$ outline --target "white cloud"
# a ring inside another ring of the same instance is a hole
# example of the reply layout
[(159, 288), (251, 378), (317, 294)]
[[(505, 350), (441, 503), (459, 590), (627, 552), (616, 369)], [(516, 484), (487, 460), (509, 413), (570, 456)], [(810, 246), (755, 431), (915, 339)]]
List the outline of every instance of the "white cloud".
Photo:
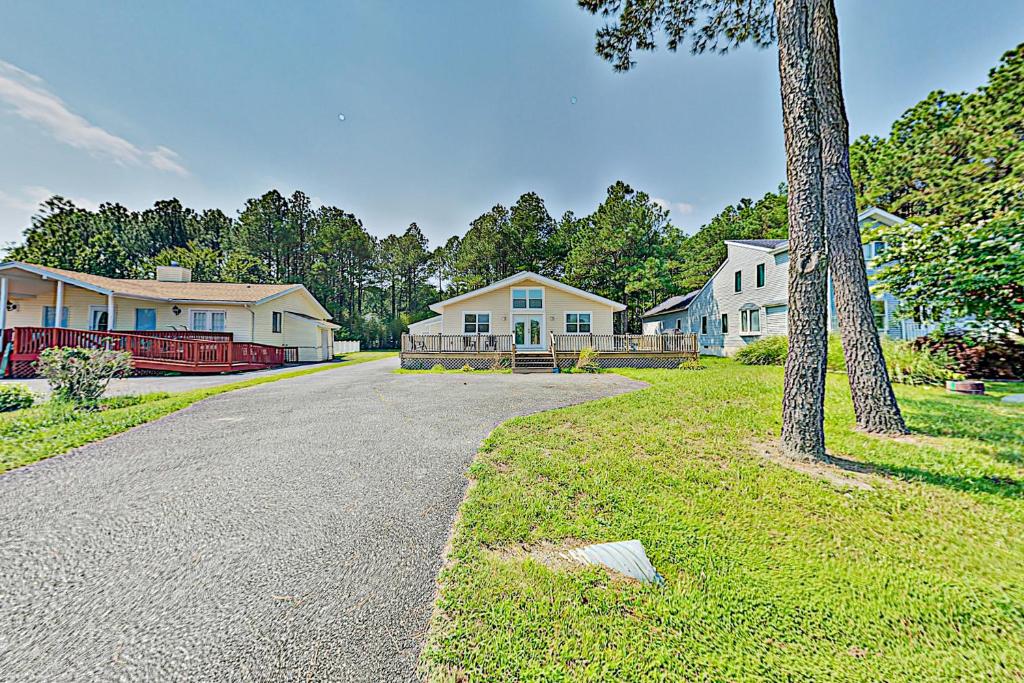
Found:
[(21, 118), (35, 123), (57, 140), (96, 156), (109, 158), (122, 165), (149, 166), (156, 169), (184, 176), (189, 173), (178, 160), (178, 154), (166, 147), (160, 146), (151, 151), (144, 150), (127, 140), (91, 123), (83, 117), (71, 111), (65, 102), (47, 88), (45, 82), (41, 78), (0, 59), (0, 100), (8, 105), (12, 113)]
[(668, 211), (674, 211), (680, 216), (689, 214), (694, 211), (694, 205), (686, 202), (674, 202), (658, 197), (653, 197), (651, 201), (660, 207)]
[[(0, 206), (8, 208), (18, 212), (31, 215), (37, 212), (41, 203), (58, 193), (43, 186), (24, 186), (14, 193), (0, 190)], [(78, 197), (64, 197), (73, 202), (76, 206), (90, 210), (95, 210), (99, 209), (99, 203), (89, 199)]]

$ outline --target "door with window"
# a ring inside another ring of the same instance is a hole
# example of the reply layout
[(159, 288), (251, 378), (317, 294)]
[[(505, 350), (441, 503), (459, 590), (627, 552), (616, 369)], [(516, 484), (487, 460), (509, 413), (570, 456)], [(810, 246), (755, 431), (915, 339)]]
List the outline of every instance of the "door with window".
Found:
[(106, 306), (90, 305), (89, 312), (89, 330), (96, 331), (108, 331), (109, 327), (108, 310)]
[(518, 315), (513, 315), (513, 330), (514, 342), (517, 349), (532, 350), (540, 350), (545, 348), (543, 341), (543, 331), (544, 319), (543, 315)]

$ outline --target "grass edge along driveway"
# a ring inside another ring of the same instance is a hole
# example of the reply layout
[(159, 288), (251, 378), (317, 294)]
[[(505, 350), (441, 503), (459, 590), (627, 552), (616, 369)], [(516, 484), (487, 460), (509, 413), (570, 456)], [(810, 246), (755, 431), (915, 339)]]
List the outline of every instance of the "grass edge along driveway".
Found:
[(345, 354), (340, 362), (258, 377), (226, 384), (181, 392), (169, 393), (165, 392), (107, 398), (102, 401), (102, 409), (94, 412), (85, 412), (46, 403), (23, 410), (0, 414), (0, 473), (60, 454), (152, 421), (212, 396), (240, 389), (335, 369), (395, 356), (397, 352), (367, 351)]
[[(640, 392), (509, 421), (492, 432), (470, 470), (471, 486), (462, 505), (447, 563), (439, 578), (439, 597), (420, 668), (433, 681), (470, 680), (819, 680), (874, 681), (1016, 680), (1024, 675), (1024, 411), (997, 398), (1021, 387), (993, 384), (990, 398), (949, 395), (939, 388), (895, 387), (913, 436), (886, 440), (855, 432), (846, 375), (829, 374), (826, 413), (829, 452), (876, 466), (882, 473), (869, 475), (874, 490), (843, 489), (775, 464), (757, 454), (758, 446), (778, 438), (782, 368), (745, 367), (728, 360), (706, 360), (704, 371), (624, 370), (620, 373), (652, 384)], [(668, 583), (662, 590), (615, 578), (596, 568), (550, 568), (544, 560), (566, 545), (639, 538)]]

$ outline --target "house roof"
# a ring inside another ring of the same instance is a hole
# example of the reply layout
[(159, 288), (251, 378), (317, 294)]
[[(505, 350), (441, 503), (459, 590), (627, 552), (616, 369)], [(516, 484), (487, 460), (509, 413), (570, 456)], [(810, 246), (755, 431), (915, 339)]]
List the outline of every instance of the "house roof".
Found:
[(781, 239), (751, 239), (749, 240), (727, 240), (726, 243), (738, 244), (758, 248), (771, 250), (787, 244), (789, 240)]
[(287, 315), (313, 322), (319, 326), (331, 329), (340, 329), (340, 326), (334, 323), (311, 316), (303, 313), (292, 311), (285, 311), (286, 315)]
[(695, 297), (699, 294), (700, 290), (698, 289), (683, 295), (673, 296), (642, 314), (642, 317), (646, 317), (681, 310), (685, 310)]
[(443, 309), (447, 306), (473, 297), (527, 280), (535, 281), (543, 285), (571, 293), (590, 300), (610, 306), (617, 312), (626, 309), (625, 305), (547, 277), (528, 271), (522, 271), (511, 276), (470, 292), (430, 305), (430, 309), (438, 313), (443, 313)]
[[(257, 304), (266, 302), (294, 291), (305, 291), (312, 300), (317, 301), (302, 284), (254, 284), (232, 283), (169, 282), (153, 280), (111, 278), (103, 276), (15, 261), (0, 264), (0, 270), (17, 269), (100, 293), (126, 297), (184, 303), (191, 302), (244, 304)], [(317, 302), (326, 318), (330, 318), (330, 314)]]

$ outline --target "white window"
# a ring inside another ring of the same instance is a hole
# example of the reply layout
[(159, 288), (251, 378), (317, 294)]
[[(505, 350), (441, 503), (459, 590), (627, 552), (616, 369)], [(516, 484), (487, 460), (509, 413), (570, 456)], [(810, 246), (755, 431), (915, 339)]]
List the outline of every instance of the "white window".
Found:
[(225, 330), (226, 316), (226, 312), (221, 310), (210, 310), (194, 309), (190, 311), (190, 329), (194, 331), (202, 331), (221, 332)]
[(592, 332), (591, 323), (591, 312), (567, 312), (565, 315), (565, 327), (566, 333), (572, 334), (579, 333), (586, 334)]
[(746, 333), (760, 333), (760, 324), (759, 309), (755, 308), (741, 310), (741, 332)]
[(682, 319), (681, 318), (677, 318), (676, 320), (675, 318), (675, 330), (680, 331), (681, 331), (682, 324), (681, 326)]
[[(47, 328), (51, 328), (55, 327), (56, 310), (54, 306), (43, 306), (43, 327)], [(60, 327), (64, 328), (68, 327), (69, 307), (62, 307), (61, 319), (61, 323)]]
[(467, 312), (463, 314), (463, 325), (465, 334), (490, 333), (490, 312)]
[(543, 309), (543, 290), (539, 288), (514, 288), (512, 291), (512, 309), (534, 309), (536, 310)]

